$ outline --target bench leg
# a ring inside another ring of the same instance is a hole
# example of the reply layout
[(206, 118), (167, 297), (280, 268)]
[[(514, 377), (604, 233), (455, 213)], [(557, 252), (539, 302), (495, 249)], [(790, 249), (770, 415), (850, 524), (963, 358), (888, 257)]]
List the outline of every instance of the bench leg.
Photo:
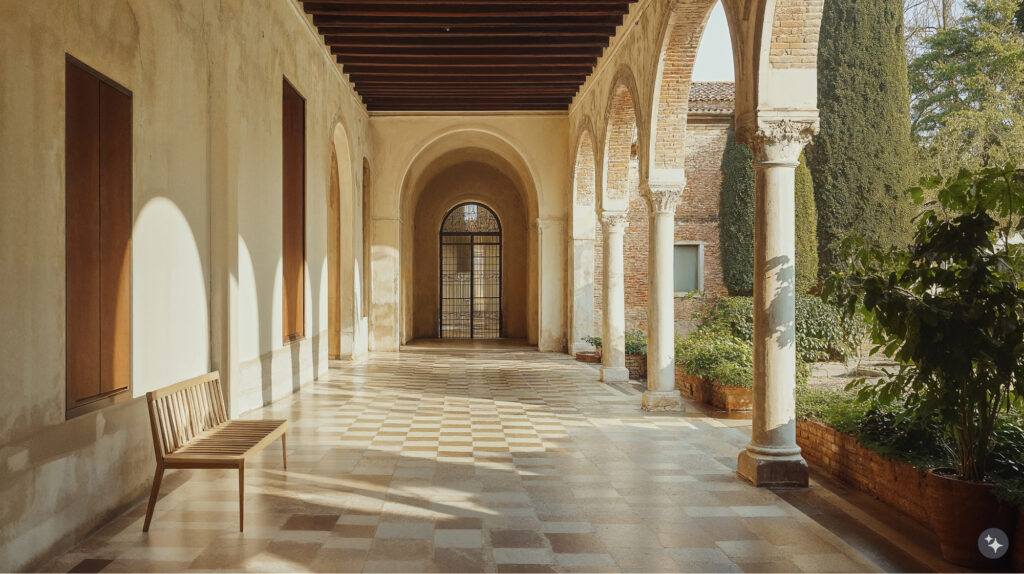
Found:
[(239, 506), (240, 504), (239, 513), (239, 522), (240, 532), (244, 531), (244, 460), (239, 463)]
[(282, 445), (282, 450), (283, 466), (284, 470), (287, 470), (286, 442), (286, 433), (282, 433), (281, 439)]
[(158, 496), (164, 470), (163, 465), (158, 463), (155, 473), (150, 495), (143, 527), (143, 532), (148, 532)]

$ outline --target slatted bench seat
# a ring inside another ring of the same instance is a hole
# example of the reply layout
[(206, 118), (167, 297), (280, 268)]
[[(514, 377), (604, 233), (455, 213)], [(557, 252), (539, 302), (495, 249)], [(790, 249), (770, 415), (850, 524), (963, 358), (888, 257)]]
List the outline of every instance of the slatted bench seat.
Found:
[(143, 528), (143, 532), (148, 532), (165, 469), (237, 468), (239, 473), (239, 530), (244, 531), (244, 474), (245, 460), (281, 437), (283, 466), (287, 469), (286, 446), (287, 420), (228, 420), (219, 373), (213, 372), (147, 394), (147, 399), (157, 465)]

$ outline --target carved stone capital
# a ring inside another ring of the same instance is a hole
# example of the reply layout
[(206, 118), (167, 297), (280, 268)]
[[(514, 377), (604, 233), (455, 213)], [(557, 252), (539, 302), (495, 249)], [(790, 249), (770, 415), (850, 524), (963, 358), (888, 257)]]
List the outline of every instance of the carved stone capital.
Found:
[(640, 193), (646, 201), (650, 214), (674, 214), (677, 206), (681, 200), (686, 183), (675, 183), (665, 184), (661, 183), (641, 182), (639, 189)]
[(600, 216), (602, 227), (606, 233), (623, 233), (628, 225), (628, 217), (627, 213), (619, 211), (603, 211)]
[(763, 120), (758, 122), (758, 128), (750, 138), (750, 146), (754, 156), (755, 163), (772, 166), (795, 166), (799, 164), (799, 157), (802, 150), (818, 132), (819, 124), (817, 120), (801, 120), (781, 119), (779, 120)]

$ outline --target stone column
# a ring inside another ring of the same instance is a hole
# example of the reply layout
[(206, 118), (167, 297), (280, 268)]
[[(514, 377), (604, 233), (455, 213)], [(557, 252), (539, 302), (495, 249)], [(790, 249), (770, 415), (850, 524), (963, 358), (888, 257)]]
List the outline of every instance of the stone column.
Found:
[(601, 213), (601, 222), (603, 237), (603, 276), (602, 283), (604, 308), (603, 313), (602, 358), (601, 380), (608, 382), (624, 382), (629, 380), (629, 374), (625, 364), (625, 317), (623, 247), (624, 232), (628, 224), (627, 213), (606, 211)]
[(595, 241), (592, 237), (572, 238), (572, 280), (570, 287), (572, 291), (572, 305), (569, 310), (572, 314), (570, 325), (569, 353), (574, 355), (578, 353), (593, 350), (589, 344), (582, 341), (583, 337), (594, 335), (594, 251)]
[(675, 210), (681, 198), (685, 183), (658, 184), (643, 181), (639, 191), (646, 201), (649, 213), (648, 322), (648, 354), (647, 391), (643, 394), (642, 405), (643, 410), (672, 410), (680, 408), (682, 404), (680, 392), (675, 386), (674, 355), (674, 238)]
[(751, 441), (739, 456), (738, 472), (757, 486), (808, 486), (808, 470), (796, 441), (795, 406), (796, 349), (795, 344), (795, 173), (801, 151), (816, 131), (817, 121), (761, 121), (751, 140), (756, 172), (754, 276), (754, 352), (753, 413)]

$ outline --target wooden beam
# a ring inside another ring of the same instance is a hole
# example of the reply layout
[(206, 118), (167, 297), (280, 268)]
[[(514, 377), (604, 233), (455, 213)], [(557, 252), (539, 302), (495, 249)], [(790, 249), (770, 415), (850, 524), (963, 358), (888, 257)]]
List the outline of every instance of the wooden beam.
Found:
[(458, 66), (425, 64), (421, 65), (347, 64), (342, 67), (344, 72), (353, 75), (367, 76), (372, 75), (403, 76), (449, 76), (454, 75), (477, 76), (512, 76), (521, 77), (526, 75), (539, 76), (588, 75), (593, 66), (575, 64), (559, 66), (538, 65), (532, 66), (496, 66), (475, 64)]
[(448, 3), (442, 4), (429, 4), (421, 3), (404, 5), (386, 2), (348, 2), (344, 3), (304, 2), (304, 8), (307, 13), (315, 15), (356, 16), (373, 16), (382, 15), (408, 17), (429, 17), (443, 15), (454, 18), (480, 18), (488, 16), (499, 18), (540, 16), (551, 17), (574, 17), (578, 16), (599, 17), (625, 14), (628, 10), (628, 2), (618, 2), (603, 4), (592, 2), (569, 3), (563, 2), (553, 2), (532, 4), (519, 2), (511, 3), (489, 2), (473, 5), (471, 9), (466, 6)]
[(508, 29), (527, 28), (557, 28), (564, 29), (603, 26), (616, 27), (622, 23), (622, 14), (597, 16), (559, 17), (551, 17), (542, 15), (513, 17), (496, 15), (489, 16), (464, 16), (455, 18), (443, 15), (412, 17), (393, 16), (388, 14), (371, 16), (354, 16), (314, 15), (314, 24), (318, 27), (345, 26), (355, 29), (364, 29), (368, 30), (397, 27), (409, 29), (459, 26), (463, 28), (474, 28), (500, 26)]
[(471, 54), (458, 56), (439, 57), (419, 54), (403, 54), (399, 55), (385, 54), (360, 54), (356, 55), (337, 56), (337, 62), (344, 65), (367, 64), (382, 66), (399, 66), (422, 65), (451, 66), (478, 66), (482, 65), (499, 67), (518, 66), (531, 66), (539, 64), (549, 67), (561, 67), (584, 66), (591, 68), (597, 63), (597, 58), (588, 56), (552, 56), (548, 57), (535, 55), (525, 56), (504, 56), (500, 57)]
[(609, 40), (608, 36), (598, 35), (574, 36), (537, 36), (522, 34), (508, 35), (495, 38), (487, 36), (465, 36), (453, 37), (424, 34), (400, 37), (383, 37), (371, 34), (360, 35), (328, 35), (324, 37), (326, 45), (335, 46), (396, 47), (400, 48), (419, 47), (429, 48), (434, 47), (456, 46), (469, 50), (479, 48), (536, 46), (563, 47), (569, 46), (582, 47), (607, 47)]
[(471, 52), (462, 47), (441, 46), (423, 47), (396, 47), (330, 46), (331, 53), (339, 56), (360, 55), (379, 55), (424, 58), (479, 57), (531, 57), (546, 58), (564, 56), (578, 57), (582, 56), (599, 57), (604, 49), (599, 46), (553, 46), (475, 47)]

